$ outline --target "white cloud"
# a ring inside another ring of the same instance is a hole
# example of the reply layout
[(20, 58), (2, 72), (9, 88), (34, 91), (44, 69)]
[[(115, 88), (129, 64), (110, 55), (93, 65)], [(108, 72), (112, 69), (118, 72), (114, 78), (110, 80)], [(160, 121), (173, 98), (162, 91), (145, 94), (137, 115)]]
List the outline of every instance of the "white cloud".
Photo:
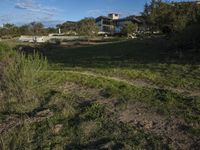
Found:
[(44, 6), (39, 3), (36, 3), (36, 1), (30, 0), (21, 0), (15, 4), (15, 8), (20, 9), (21, 9), (37, 13), (41, 13), (49, 15), (56, 15), (59, 10), (58, 9), (54, 7)]

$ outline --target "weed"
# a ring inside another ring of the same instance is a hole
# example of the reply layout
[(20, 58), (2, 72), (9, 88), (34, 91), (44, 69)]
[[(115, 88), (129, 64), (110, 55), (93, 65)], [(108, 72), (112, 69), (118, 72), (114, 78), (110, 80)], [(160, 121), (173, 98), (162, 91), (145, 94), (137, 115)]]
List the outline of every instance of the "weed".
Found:
[[(33, 110), (36, 107), (44, 100), (45, 93), (47, 93), (52, 85), (54, 84), (53, 76), (46, 72), (44, 71), (48, 69), (48, 64), (46, 59), (41, 58), (39, 54), (34, 54), (33, 56), (29, 55), (27, 56), (23, 54), (20, 54), (11, 50), (5, 51), (1, 52), (2, 55), (7, 56), (2, 58), (2, 62), (6, 65), (3, 70), (2, 78), (0, 87), (4, 97), (1, 101), (1, 112), (3, 108), (4, 109), (6, 109), (2, 111), (11, 111), (24, 112)], [(8, 53), (9, 54), (4, 54), (4, 53)]]

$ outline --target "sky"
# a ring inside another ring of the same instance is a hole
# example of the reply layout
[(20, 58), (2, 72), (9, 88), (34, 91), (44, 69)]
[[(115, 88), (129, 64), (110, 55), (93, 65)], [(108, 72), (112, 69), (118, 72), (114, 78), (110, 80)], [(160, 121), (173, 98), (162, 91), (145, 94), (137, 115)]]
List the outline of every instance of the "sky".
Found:
[(0, 0), (0, 25), (7, 23), (12, 23), (18, 25), (26, 24), (34, 21), (41, 22), (47, 26), (54, 26), (57, 24), (67, 21), (77, 21), (83, 18), (88, 17), (96, 17), (102, 15), (106, 15), (109, 13), (113, 12), (121, 14), (122, 17), (130, 15), (138, 15), (143, 9), (145, 3), (151, 0)]

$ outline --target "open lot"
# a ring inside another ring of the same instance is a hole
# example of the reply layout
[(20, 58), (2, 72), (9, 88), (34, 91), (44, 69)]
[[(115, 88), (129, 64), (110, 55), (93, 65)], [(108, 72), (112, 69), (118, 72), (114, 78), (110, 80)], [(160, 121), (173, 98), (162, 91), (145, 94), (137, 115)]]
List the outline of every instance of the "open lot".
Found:
[[(200, 145), (199, 141), (200, 129), (200, 58), (200, 54), (192, 51), (187, 51), (180, 57), (179, 52), (171, 47), (167, 40), (163, 38), (151, 38), (140, 40), (138, 39), (108, 44), (73, 47), (65, 45), (50, 45), (52, 44), (39, 45), (34, 49), (47, 58), (49, 65), (45, 73), (49, 74), (56, 83), (44, 97), (43, 101), (33, 109), (32, 108), (14, 109), (16, 111), (6, 112), (3, 108), (0, 112), (0, 120), (1, 146), (6, 148), (12, 146), (16, 148), (22, 147), (26, 149), (97, 149), (197, 149)], [(27, 48), (30, 49), (29, 54), (33, 51), (32, 45), (23, 46), (18, 44), (15, 49), (19, 51), (27, 52)], [(12, 107), (18, 107), (15, 103)], [(13, 140), (18, 142), (13, 144)]]

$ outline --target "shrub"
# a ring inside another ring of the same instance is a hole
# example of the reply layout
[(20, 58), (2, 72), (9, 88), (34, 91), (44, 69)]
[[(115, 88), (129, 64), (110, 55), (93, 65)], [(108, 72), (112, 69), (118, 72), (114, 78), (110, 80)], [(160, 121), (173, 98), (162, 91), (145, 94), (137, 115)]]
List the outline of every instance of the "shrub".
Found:
[(126, 21), (123, 25), (122, 29), (122, 33), (125, 35), (131, 34), (136, 32), (138, 28), (137, 24), (134, 24), (130, 21)]
[[(3, 94), (3, 100), (0, 101), (1, 104), (0, 111), (12, 111), (23, 112), (30, 111), (39, 106), (44, 99), (45, 95), (49, 90), (52, 84), (53, 84), (52, 79), (52, 75), (51, 77), (47, 71), (46, 71), (48, 67), (48, 64), (46, 59), (40, 57), (39, 54), (27, 55), (10, 50), (0, 49), (0, 51), (1, 57), (0, 55), (1, 61), (5, 66), (3, 69), (3, 71), (0, 85), (0, 89)], [(2, 57), (2, 53), (3, 55), (5, 57)]]

